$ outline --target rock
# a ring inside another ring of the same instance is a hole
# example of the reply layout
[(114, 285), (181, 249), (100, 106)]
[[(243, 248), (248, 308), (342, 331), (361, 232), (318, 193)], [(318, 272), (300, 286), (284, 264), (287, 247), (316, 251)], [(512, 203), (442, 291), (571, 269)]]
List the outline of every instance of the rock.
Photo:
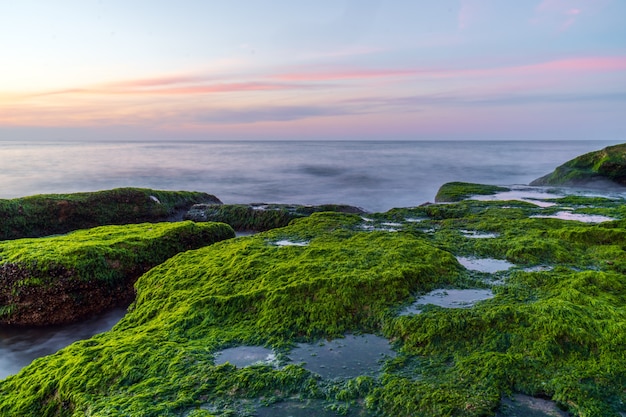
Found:
[(40, 195), (9, 200), (0, 200), (0, 240), (14, 239), (25, 237), (37, 237), (65, 233), (74, 230), (106, 225), (139, 223), (144, 222), (156, 222), (182, 219), (182, 215), (194, 204), (202, 203), (221, 204), (221, 201), (212, 195), (200, 192), (166, 191), (132, 188), (120, 188), (104, 191), (57, 195)]
[(196, 204), (185, 214), (184, 219), (196, 221), (210, 221), (223, 222), (228, 224), (238, 231), (264, 231), (279, 227), (287, 226), (292, 219), (305, 217), (317, 212), (335, 212), (355, 214), (363, 214), (363, 210), (357, 207), (345, 205), (322, 205), (314, 206), (279, 204), (255, 203), (251, 204)]
[(47, 238), (29, 238), (0, 242), (0, 324), (23, 325), (46, 325), (71, 323), (117, 306), (128, 305), (135, 297), (133, 285), (137, 278), (149, 269), (180, 252), (205, 246), (234, 236), (233, 229), (224, 224), (210, 223), (177, 222), (118, 226), (104, 226), (92, 229), (75, 231), (66, 235)]
[[(53, 354), (34, 361), (19, 373), (0, 381), (0, 416), (78, 417), (83, 416), (191, 416), (278, 415), (266, 405), (294, 401), (317, 405), (317, 409), (301, 415), (362, 414), (393, 416), (447, 415), (478, 416), (494, 415), (502, 400), (518, 390), (555, 401), (573, 415), (615, 416), (624, 410), (624, 392), (626, 328), (626, 224), (623, 201), (575, 196), (554, 199), (554, 210), (577, 208), (622, 219), (593, 225), (575, 221), (531, 217), (547, 210), (532, 204), (474, 200), (412, 208), (362, 216), (325, 212), (294, 220), (288, 226), (182, 253), (148, 271), (136, 281), (137, 296), (126, 316), (109, 331), (75, 343)], [(318, 376), (299, 364), (257, 364), (245, 368), (216, 361), (218, 353), (228, 347), (261, 346), (274, 351), (278, 360), (288, 359), (296, 344), (374, 333), (392, 341), (396, 357), (382, 357), (380, 370), (348, 379)], [(453, 309), (430, 305), (413, 315), (401, 315), (403, 309), (431, 290), (483, 288), (494, 286), (495, 297), (469, 308)], [(518, 265), (510, 270), (489, 274), (462, 268), (453, 254), (491, 259), (505, 259)], [(366, 229), (362, 226), (375, 222), (400, 223), (401, 231)], [(467, 231), (495, 233), (499, 236), (484, 240), (465, 237)], [(281, 246), (282, 241), (307, 244)]]
[(552, 173), (532, 181), (529, 185), (536, 186), (547, 186), (551, 185), (558, 186), (598, 186), (615, 185), (626, 186), (626, 144), (617, 145), (608, 147), (601, 150), (588, 153), (577, 157), (556, 168)]
[(491, 195), (496, 193), (509, 191), (509, 188), (497, 186), (462, 182), (451, 182), (442, 185), (439, 189), (434, 201), (438, 203), (445, 202), (456, 202), (461, 201), (475, 195)]

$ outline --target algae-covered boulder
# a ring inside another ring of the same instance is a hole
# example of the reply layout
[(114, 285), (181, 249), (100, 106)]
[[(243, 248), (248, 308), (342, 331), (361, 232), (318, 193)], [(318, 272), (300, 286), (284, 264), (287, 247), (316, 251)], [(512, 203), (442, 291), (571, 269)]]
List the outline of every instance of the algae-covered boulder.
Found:
[(201, 204), (195, 205), (185, 214), (184, 219), (196, 221), (210, 221), (223, 222), (228, 224), (238, 231), (264, 231), (288, 225), (291, 220), (302, 217), (308, 216), (316, 212), (336, 212), (358, 214), (363, 213), (362, 209), (353, 206), (332, 204), (312, 206), (284, 204), (270, 204), (260, 203), (258, 204)]
[(215, 223), (196, 224), (190, 221), (174, 223), (152, 223), (118, 226), (103, 226), (96, 228), (76, 231), (66, 235), (43, 238), (27, 238), (0, 242), (0, 324), (29, 325), (46, 325), (72, 322), (116, 306), (128, 304), (134, 297), (133, 283), (141, 274), (179, 252), (204, 246), (234, 236), (234, 231), (228, 225)]
[(610, 146), (598, 151), (591, 152), (575, 158), (556, 168), (552, 173), (532, 181), (530, 185), (537, 186), (556, 185), (569, 186), (584, 186), (605, 185), (609, 183), (626, 186), (626, 144), (619, 144), (621, 145)]
[(508, 188), (499, 186), (460, 182), (452, 182), (441, 185), (437, 193), (435, 199), (436, 202), (458, 202), (476, 195), (492, 195), (501, 192), (509, 191)]
[(203, 203), (220, 204), (219, 199), (209, 194), (198, 192), (176, 191), (162, 191), (133, 188), (121, 188), (103, 191), (69, 194), (39, 195), (9, 200), (0, 200), (0, 240), (13, 239), (23, 237), (36, 237), (64, 233), (74, 230), (104, 225), (167, 221), (176, 218), (180, 219), (184, 213), (194, 204)]
[[(314, 340), (318, 337), (340, 336), (345, 332), (380, 331), (395, 307), (410, 300), (411, 294), (454, 282), (461, 268), (452, 255), (430, 245), (422, 239), (406, 234), (357, 231), (362, 220), (357, 216), (323, 213), (299, 220), (289, 227), (220, 243), (180, 254), (151, 270), (136, 282), (137, 298), (126, 316), (111, 331), (72, 345), (54, 355), (39, 359), (20, 373), (0, 382), (0, 415), (49, 416), (172, 416), (187, 415), (200, 407), (217, 408), (215, 415), (253, 415), (226, 412), (238, 399), (281, 398), (296, 395), (323, 395), (323, 384), (300, 366), (236, 368), (230, 364), (214, 365), (214, 353), (225, 347), (242, 344), (271, 345), (278, 349), (288, 347), (295, 340)], [(371, 384), (367, 380), (342, 394), (344, 398), (352, 398)], [(303, 245), (285, 245), (280, 243), (288, 240)]]
[[(0, 383), (0, 415), (73, 417), (88, 416), (236, 416), (271, 415), (272, 405), (303, 402), (318, 407), (307, 415), (438, 416), (508, 416), (501, 406), (506, 397), (519, 393), (549, 399), (573, 416), (620, 417), (626, 410), (626, 219), (625, 201), (574, 196), (550, 199), (554, 205), (546, 208), (524, 201), (463, 201), (360, 215), (320, 213), (292, 221), (289, 226), (181, 253), (152, 269), (136, 281), (137, 296), (127, 315), (110, 331), (72, 345), (51, 356), (42, 358)], [(394, 357), (384, 357), (375, 372), (342, 379), (314, 374), (306, 365), (289, 361), (297, 343), (310, 342), (323, 346), (326, 339), (373, 332), (393, 343)], [(276, 360), (254, 365), (218, 364), (219, 354), (228, 348), (261, 348), (272, 349)], [(438, 302), (418, 303), (434, 289), (443, 298), (465, 290), (491, 290), (493, 298), (455, 307)], [(469, 259), (476, 261), (509, 260), (506, 270), (486, 272), (465, 263)], [(548, 217), (564, 211), (574, 214), (615, 218), (592, 223)]]

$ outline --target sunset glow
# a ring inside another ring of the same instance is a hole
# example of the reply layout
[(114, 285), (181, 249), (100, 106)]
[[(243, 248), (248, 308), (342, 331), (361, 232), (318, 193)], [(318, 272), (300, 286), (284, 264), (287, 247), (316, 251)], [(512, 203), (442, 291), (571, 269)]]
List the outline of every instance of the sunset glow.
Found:
[(317, 2), (300, 10), (285, 2), (274, 1), (272, 6), (239, 2), (222, 3), (187, 1), (178, 6), (166, 2), (72, 1), (60, 3), (4, 2), (0, 11), (0, 38), (4, 42), (0, 72), (0, 134), (4, 138), (44, 138), (52, 131), (55, 138), (78, 138), (96, 133), (124, 139), (395, 139), (619, 139), (626, 136), (626, 30), (617, 17), (626, 14), (626, 5), (618, 0), (587, 1), (527, 0), (505, 5), (495, 0), (424, 2), (365, 1)]

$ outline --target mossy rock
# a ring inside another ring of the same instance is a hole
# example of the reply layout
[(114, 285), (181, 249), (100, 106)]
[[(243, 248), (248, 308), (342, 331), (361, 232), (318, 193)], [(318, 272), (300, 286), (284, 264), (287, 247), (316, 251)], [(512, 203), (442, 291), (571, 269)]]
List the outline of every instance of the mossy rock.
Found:
[[(286, 228), (226, 241), (177, 255), (143, 275), (136, 283), (137, 297), (128, 314), (110, 331), (70, 346), (51, 356), (39, 359), (16, 375), (0, 382), (0, 415), (55, 416), (167, 416), (184, 415), (204, 404), (230, 404), (237, 399), (297, 395), (321, 395), (323, 385), (302, 367), (291, 365), (278, 369), (265, 366), (238, 369), (228, 364), (217, 366), (213, 365), (213, 353), (224, 347), (240, 344), (271, 345), (278, 349), (288, 347), (296, 340), (313, 340), (340, 336), (347, 332), (380, 332), (392, 309), (410, 300), (412, 294), (451, 283), (458, 277), (461, 267), (452, 256), (409, 234), (358, 231), (354, 228), (362, 220), (357, 216), (324, 213), (298, 220)], [(274, 243), (286, 239), (307, 240), (307, 246), (279, 246)]]
[(148, 223), (135, 225), (107, 226), (76, 231), (66, 235), (44, 238), (27, 238), (0, 242), (0, 324), (25, 325), (47, 325), (73, 322), (116, 306), (126, 305), (135, 298), (133, 284), (138, 277), (149, 269), (180, 252), (211, 244), (221, 240), (234, 237), (234, 231), (228, 225), (216, 223), (196, 224), (190, 221), (173, 223)]
[(361, 209), (353, 206), (332, 204), (312, 206), (283, 204), (271, 204), (260, 203), (256, 204), (201, 204), (195, 205), (185, 214), (184, 219), (196, 221), (210, 221), (223, 222), (228, 224), (238, 231), (252, 231), (256, 232), (265, 231), (275, 228), (287, 226), (291, 220), (298, 218), (305, 217), (317, 212), (334, 212), (358, 214), (365, 212)]
[(509, 191), (509, 188), (499, 186), (461, 182), (452, 182), (441, 185), (437, 193), (435, 199), (436, 202), (458, 202), (476, 195), (492, 195), (501, 192)]
[(0, 200), (0, 240), (14, 239), (24, 237), (37, 237), (65, 233), (73, 230), (89, 228), (104, 225), (127, 224), (147, 222), (157, 222), (181, 219), (183, 214), (194, 204), (203, 203), (220, 204), (219, 199), (209, 194), (198, 192), (176, 191), (162, 191), (133, 188), (121, 188), (104, 191), (68, 194), (39, 195), (9, 200)]
[(556, 168), (552, 173), (532, 181), (529, 185), (538, 186), (584, 186), (605, 185), (609, 183), (626, 186), (626, 144), (619, 144), (621, 145), (610, 146), (598, 151), (591, 152), (577, 157)]
[[(472, 201), (399, 209), (362, 216), (336, 213), (318, 213), (291, 222), (289, 226), (179, 254), (145, 273), (136, 283), (137, 297), (128, 314), (111, 331), (74, 344), (51, 356), (39, 359), (18, 374), (0, 382), (0, 415), (77, 417), (82, 416), (183, 416), (210, 413), (220, 417), (254, 415), (254, 404), (298, 399), (319, 401), (333, 409), (362, 408), (376, 416), (493, 416), (504, 398), (516, 392), (550, 399), (574, 416), (617, 417), (626, 411), (626, 303), (626, 220), (617, 220), (596, 224), (532, 217), (565, 209), (626, 219), (626, 211), (624, 201), (579, 197), (553, 200), (557, 205), (546, 209), (526, 202)], [(236, 367), (229, 364), (215, 365), (215, 354), (224, 348), (245, 345), (272, 347), (280, 359), (297, 342), (334, 338), (350, 332), (379, 334), (394, 342), (395, 358), (385, 361), (379, 376), (360, 376), (346, 380), (324, 380), (298, 365)], [(426, 306), (420, 314), (399, 315), (418, 295), (439, 288), (478, 288), (491, 288), (495, 296), (466, 309)], [(462, 269), (453, 255), (506, 259), (523, 264), (493, 275)], [(480, 239), (468, 237), (464, 231), (489, 232), (495, 237)], [(391, 222), (395, 231), (384, 231)]]

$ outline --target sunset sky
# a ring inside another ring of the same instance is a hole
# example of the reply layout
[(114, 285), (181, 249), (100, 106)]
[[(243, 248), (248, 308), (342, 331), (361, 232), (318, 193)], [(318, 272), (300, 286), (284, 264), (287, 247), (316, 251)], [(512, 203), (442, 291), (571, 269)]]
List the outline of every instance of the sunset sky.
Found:
[(0, 139), (168, 140), (293, 139), (393, 139), (438, 140), (443, 139), (626, 140), (626, 0), (326, 0), (304, 1), (283, 0), (173, 1), (149, 0), (0, 0)]

